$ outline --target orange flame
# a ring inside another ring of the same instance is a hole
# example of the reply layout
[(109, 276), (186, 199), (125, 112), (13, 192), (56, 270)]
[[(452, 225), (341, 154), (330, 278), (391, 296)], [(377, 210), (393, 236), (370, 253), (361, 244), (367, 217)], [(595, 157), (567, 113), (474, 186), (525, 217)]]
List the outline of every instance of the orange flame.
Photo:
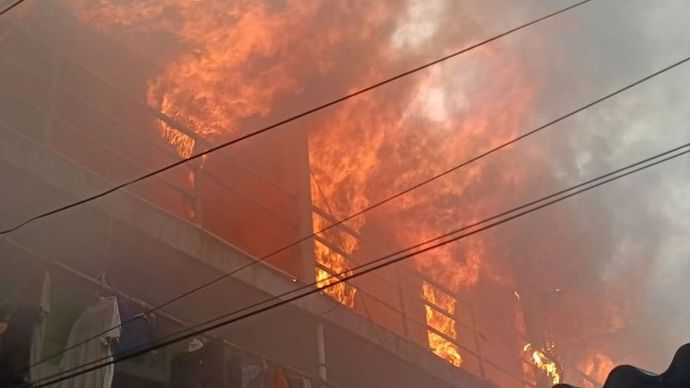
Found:
[[(321, 265), (316, 267), (316, 281), (319, 288), (336, 282), (337, 278), (330, 276), (342, 273), (346, 277), (350, 272), (346, 271), (350, 268), (349, 261), (345, 257), (329, 248), (323, 243), (316, 241), (314, 245), (315, 249), (315, 256), (317, 263)], [(354, 307), (355, 301), (356, 289), (352, 287), (345, 282), (341, 282), (322, 291), (347, 307)]]
[(428, 340), (429, 347), (435, 354), (449, 362), (456, 367), (460, 367), (463, 361), (457, 345), (442, 335), (453, 339), (457, 339), (456, 324), (455, 320), (451, 317), (455, 312), (456, 301), (453, 297), (438, 289), (427, 282), (423, 282), (422, 287), (422, 296), (429, 304), (425, 304), (426, 322), (430, 329), (427, 330)]
[[(320, 39), (304, 40), (304, 29), (308, 21), (317, 21), (319, 16), (335, 4), (310, 0), (302, 1), (287, 1), (282, 7), (276, 7), (269, 2), (245, 2), (166, 0), (127, 2), (79, 0), (63, 0), (72, 6), (80, 19), (103, 31), (125, 33), (140, 46), (147, 44), (138, 33), (155, 30), (170, 34), (186, 51), (169, 53), (165, 56), (155, 53), (164, 65), (164, 72), (149, 81), (147, 102), (202, 136), (225, 136), (237, 132), (241, 121), (245, 119), (265, 116), (272, 112), (279, 97), (285, 93), (299, 94), (301, 88), (301, 80), (306, 73), (322, 73), (333, 66), (329, 50), (342, 40), (367, 38), (368, 29), (352, 26), (324, 29), (324, 25), (315, 22), (311, 27)], [(163, 136), (174, 146), (181, 156), (188, 156), (195, 142), (160, 120), (159, 125)], [(384, 18), (379, 6), (373, 6), (363, 22), (369, 22)], [(353, 12), (350, 6), (343, 4), (337, 6), (342, 13)], [(315, 64), (313, 69), (305, 69), (305, 63)]]
[[(436, 29), (411, 14), (398, 25), (390, 22), (398, 7), (383, 2), (369, 7), (364, 12), (343, 2), (336, 3), (313, 1), (287, 1), (277, 9), (268, 2), (239, 2), (171, 0), (131, 2), (63, 0), (74, 7), (79, 18), (104, 31), (118, 31), (142, 47), (141, 32), (156, 30), (170, 34), (182, 48), (158, 55), (164, 70), (149, 81), (147, 99), (150, 104), (204, 137), (224, 137), (237, 132), (244, 120), (268, 116), (286, 94), (299, 95), (307, 76), (327, 75), (336, 65), (341, 43), (349, 46), (370, 43), (376, 46), (378, 66), (361, 69), (351, 83), (364, 85), (385, 77), (387, 71), (431, 39)], [(324, 196), (331, 202), (334, 218), (350, 214), (397, 189), (409, 186), (448, 166), (458, 158), (466, 158), (515, 134), (537, 87), (534, 81), (505, 46), (498, 50), (487, 48), (475, 50), (463, 64), (463, 71), (437, 69), (417, 75), (410, 84), (388, 96), (374, 94), (362, 95), (330, 112), (326, 122), (309, 133), (310, 167), (323, 186)], [(471, 208), (459, 210), (444, 205), (443, 198), (462, 198), (471, 194), (469, 190), (484, 174), (484, 166), (466, 166), (463, 180), (443, 180), (435, 193), (411, 193), (386, 211), (396, 219), (395, 239), (406, 245), (437, 234), (458, 219), (474, 219), (493, 207), (495, 198), (477, 199)], [(418, 268), (452, 289), (474, 285), (485, 262), (485, 244), (482, 237), (464, 243), (462, 253), (449, 247), (415, 258)], [(194, 140), (159, 121), (160, 131), (181, 156), (189, 156), (194, 148)], [(365, 19), (356, 25), (320, 22), (325, 15), (349, 16), (355, 14)], [(521, 174), (513, 168), (505, 168), (497, 179), (517, 183)], [(363, 216), (350, 224), (357, 232), (366, 224), (368, 218)], [(418, 23), (423, 23), (425, 35), (413, 38), (409, 31), (418, 31)], [(381, 33), (383, 27), (395, 27), (387, 41)], [(426, 208), (424, 217), (409, 217), (421, 208)], [(435, 5), (428, 11), (435, 16), (443, 13)], [(311, 32), (320, 39), (304, 39)]]
[[(437, 71), (427, 74), (408, 96), (361, 96), (329, 115), (328, 125), (310, 134), (310, 160), (312, 171), (319, 179), (326, 197), (332, 199), (335, 215), (342, 216), (353, 213), (388, 195), (396, 189), (408, 187), (429, 177), (433, 172), (442, 171), (452, 163), (497, 143), (516, 133), (519, 119), (531, 100), (531, 90), (523, 87), (519, 69), (503, 70), (498, 73), (511, 77), (507, 84), (514, 85), (498, 97), (485, 91), (487, 98), (505, 99), (505, 103), (493, 101), (467, 115), (451, 111), (441, 114), (423, 106), (441, 98), (451, 99), (454, 92), (444, 90), (445, 76)], [(445, 232), (448, 226), (457, 224), (459, 219), (470, 222), (494, 209), (501, 199), (500, 194), (480, 197), (474, 195), (471, 188), (486, 175), (481, 164), (464, 167), (462, 179), (446, 179), (434, 183), (434, 192), (422, 190), (413, 192), (377, 211), (378, 217), (394, 220), (395, 228), (391, 233), (403, 247)], [(485, 264), (486, 248), (485, 237), (479, 236), (463, 243), (461, 248), (446, 246), (416, 257), (415, 262), (418, 269), (453, 290), (475, 285)], [(524, 173), (508, 165), (496, 178), (515, 187)], [(500, 62), (496, 55), (484, 50), (477, 61), (491, 66)], [(357, 231), (368, 222), (369, 214), (356, 219), (354, 227)], [(445, 206), (450, 199), (463, 203), (471, 199), (473, 206)], [(393, 105), (388, 99), (404, 100)], [(445, 105), (457, 106), (455, 100)], [(431, 98), (429, 89), (436, 90)], [(475, 91), (468, 87), (467, 94)]]
[[(182, 48), (158, 55), (162, 72), (148, 81), (147, 102), (203, 137), (220, 138), (236, 134), (247, 119), (264, 118), (275, 111), (286, 96), (293, 97), (304, 91), (306, 80), (334, 74), (343, 47), (375, 47), (376, 66), (358, 67), (347, 84), (367, 85), (386, 77), (406, 61), (419, 62), (413, 53), (434, 37), (434, 28), (425, 25), (422, 35), (411, 17), (408, 25), (392, 23), (395, 3), (375, 2), (362, 12), (346, 2), (284, 1), (278, 9), (267, 2), (241, 2), (170, 0), (147, 0), (133, 2), (62, 0), (75, 6), (78, 18), (108, 32), (118, 28), (142, 46), (139, 31), (159, 30), (173, 37)], [(507, 47), (478, 49), (463, 59), (462, 71), (442, 66), (340, 105), (329, 111), (326, 119), (315, 118), (309, 125), (309, 165), (321, 186), (318, 192), (313, 179), (311, 185), (313, 206), (338, 219), (367, 207), (371, 204), (516, 135), (538, 85)], [(473, 189), (487, 176), (511, 187), (519, 187), (525, 173), (509, 164), (498, 173), (477, 162), (464, 168), (462, 177), (437, 181), (432, 191), (416, 191), (377, 211), (377, 217), (389, 219), (395, 224), (388, 236), (404, 247), (447, 231), (448, 226), (476, 220), (498, 207), (511, 193), (479, 193)], [(477, 236), (457, 247), (448, 246), (414, 257), (417, 269), (451, 290), (474, 286), (487, 266), (487, 237)], [(456, 339), (455, 298), (425, 283), (420, 292), (424, 298), (429, 347), (438, 355), (459, 367), (463, 363), (457, 346), (447, 338)], [(339, 230), (327, 233), (314, 244), (317, 284), (328, 284), (327, 276), (351, 268), (351, 256), (361, 247), (357, 237)], [(180, 156), (190, 156), (195, 146), (193, 139), (160, 121), (157, 128)], [(357, 290), (348, 284), (339, 284), (325, 292), (347, 307), (354, 307)], [(346, 225), (358, 235), (375, 216), (365, 215), (349, 221)], [(356, 24), (321, 21), (329, 15), (346, 16), (356, 12), (360, 20)], [(315, 212), (312, 216), (313, 231), (329, 223)], [(319, 39), (308, 39), (308, 34), (319, 35)], [(442, 10), (432, 9), (431, 14), (442, 14)], [(387, 41), (386, 32), (395, 28)]]
[[(585, 363), (581, 367), (582, 371), (589, 376), (600, 382), (604, 382), (608, 376), (609, 373), (616, 365), (612, 359), (599, 351), (593, 353)], [(585, 387), (595, 387), (592, 383), (588, 381), (585, 381)]]
[(536, 367), (545, 375), (549, 377), (555, 385), (561, 382), (562, 374), (559, 366), (553, 358), (546, 354), (551, 354), (551, 349), (549, 346), (547, 350), (536, 349), (529, 343), (523, 347), (523, 352), (527, 353)]
[[(330, 248), (316, 239), (314, 249), (314, 257), (317, 264), (316, 269), (316, 280), (319, 287), (332, 283), (336, 279), (326, 279), (331, 275), (342, 273), (345, 275), (351, 274), (347, 270), (352, 267), (350, 260), (339, 253)], [(330, 229), (321, 234), (321, 238), (331, 244), (339, 247), (340, 251), (348, 255), (355, 251), (359, 245), (358, 239), (350, 234), (339, 230)], [(324, 291), (324, 292), (347, 307), (354, 307), (356, 293), (357, 289), (352, 287), (345, 283), (340, 283)], [(321, 193), (317, 184), (314, 179), (311, 180), (312, 200), (314, 206), (320, 209), (326, 208), (330, 210), (330, 206)], [(314, 232), (325, 229), (330, 223), (316, 212), (312, 212), (312, 227)]]

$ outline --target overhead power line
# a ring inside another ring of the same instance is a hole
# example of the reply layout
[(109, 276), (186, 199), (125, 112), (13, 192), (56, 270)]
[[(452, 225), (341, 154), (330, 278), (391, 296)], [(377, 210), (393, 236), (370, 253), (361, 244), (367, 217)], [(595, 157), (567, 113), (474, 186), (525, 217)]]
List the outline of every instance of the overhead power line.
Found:
[(18, 0), (16, 1), (0, 11), (0, 16), (1, 16), (7, 13), (25, 1), (26, 0)]
[[(680, 60), (662, 68), (644, 77), (623, 86), (597, 99), (568, 112), (520, 135), (496, 146), (413, 185), (391, 196), (377, 202), (352, 214), (338, 220), (311, 234), (296, 240), (271, 252), (207, 282), (201, 284), (164, 302), (159, 304), (144, 312), (144, 314), (149, 314), (159, 310), (173, 303), (221, 281), (228, 278), (237, 273), (267, 260), (267, 259), (298, 245), (370, 211), (405, 195), (415, 190), (508, 147), (519, 142), (583, 111), (612, 98), (630, 89), (654, 78), (664, 73), (690, 61), (690, 56)], [(130, 322), (136, 318), (131, 318), (117, 326), (106, 330), (69, 347), (29, 366), (29, 368), (55, 358), (69, 350)]]
[[(271, 310), (374, 271), (488, 230), (596, 188), (676, 158), (690, 154), (690, 142), (668, 150), (578, 184), (479, 221), (368, 262), (328, 277), (329, 283), (322, 286), (315, 282), (228, 313), (224, 315), (194, 326), (184, 334), (174, 333), (157, 340), (152, 344), (124, 354), (118, 354), (116, 359), (105, 358), (87, 363), (81, 366), (40, 379), (33, 387), (39, 388), (48, 386), (112, 364), (118, 363), (199, 335)], [(219, 322), (215, 321), (240, 313), (244, 314)], [(298, 291), (304, 291), (292, 296), (288, 296)], [(274, 302), (265, 306), (261, 305)]]
[[(492, 221), (509, 215), (516, 212), (530, 207), (589, 185), (632, 169), (673, 153), (681, 152), (686, 148), (690, 147), (690, 143), (688, 143), (639, 161), (632, 164), (565, 189), (495, 215), (483, 220), (462, 227), (396, 252), (391, 253), (385, 256), (358, 266), (348, 269), (337, 274), (333, 274), (324, 279), (304, 285), (281, 294), (276, 295), (268, 299), (245, 307), (241, 309), (211, 319), (157, 339), (153, 342), (161, 341), (167, 338), (178, 335), (186, 331), (204, 326), (237, 313), (245, 311), (258, 306), (272, 300), (280, 299), (296, 292), (310, 288), (319, 283), (323, 283), (338, 279), (341, 276), (360, 269), (364, 267), (429, 244), (461, 232), (467, 230), (477, 227), (484, 223)], [(107, 358), (93, 361), (88, 364), (90, 364), (108, 359)], [(128, 349), (129, 352), (137, 349)]]
[(593, 0), (585, 0), (540, 17), (479, 42), (427, 63), (403, 72), (351, 93), (299, 113), (267, 126), (192, 155), (112, 187), (101, 192), (29, 218), (10, 228), (0, 231), (0, 235), (8, 234), (21, 228), (26, 225), (35, 221), (93, 201), (108, 195), (114, 192), (159, 174), (191, 161), (249, 139), (310, 115), (358, 96), (443, 62), (500, 39), (506, 36), (585, 4)]

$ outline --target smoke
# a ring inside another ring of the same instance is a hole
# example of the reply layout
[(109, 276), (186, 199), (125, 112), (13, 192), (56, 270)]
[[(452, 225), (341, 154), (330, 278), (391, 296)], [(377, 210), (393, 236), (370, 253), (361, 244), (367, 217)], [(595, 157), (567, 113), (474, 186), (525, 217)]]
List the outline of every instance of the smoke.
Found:
[[(687, 196), (687, 162), (682, 160), (612, 185), (506, 229), (524, 227), (523, 235), (505, 246), (526, 276), (539, 279), (538, 284), (545, 290), (560, 288), (561, 292), (548, 298), (549, 326), (554, 332), (566, 370), (566, 377), (577, 378), (575, 367), (584, 370), (594, 351), (601, 351), (618, 363), (633, 363), (658, 372), (665, 369), (674, 350), (687, 339), (687, 316), (680, 300), (687, 292), (687, 284), (679, 280), (688, 269), (686, 235)], [(657, 8), (641, 2), (621, 4), (604, 2), (581, 9), (581, 14), (557, 27), (539, 27), (540, 34), (553, 36), (541, 42), (541, 56), (536, 54), (546, 80), (535, 108), (545, 117), (554, 116), (545, 112), (562, 112), (604, 94), (688, 55), (687, 37), (682, 37), (682, 23), (673, 16), (687, 14), (687, 6), (680, 3), (667, 3)], [(555, 126), (548, 134), (532, 141), (532, 146), (546, 150), (550, 179), (562, 186), (688, 141), (690, 132), (682, 121), (687, 114), (687, 98), (682, 92), (688, 81), (688, 70), (681, 68), (590, 110), (570, 122)], [(548, 181), (539, 176), (540, 187), (548, 187)], [(496, 238), (510, 240), (510, 230)], [(669, 276), (669, 268), (675, 271), (677, 277)]]
[[(632, 363), (659, 372), (665, 369), (675, 349), (688, 339), (687, 332), (670, 330), (684, 320), (679, 296), (687, 293), (687, 284), (661, 275), (670, 267), (682, 272), (687, 270), (688, 247), (679, 242), (679, 236), (687, 235), (687, 225), (680, 221), (687, 216), (687, 207), (680, 198), (689, 190), (682, 177), (687, 174), (687, 162), (680, 160), (674, 163), (608, 187), (586, 199), (579, 200), (579, 213), (589, 219), (579, 229), (592, 231), (592, 237), (584, 240), (591, 250), (590, 255), (572, 259), (592, 262), (577, 277), (574, 285), (562, 285), (563, 289), (574, 287), (573, 304), (560, 304), (571, 311), (563, 314), (580, 325), (581, 335), (572, 335), (572, 352), (576, 354), (586, 348), (602, 350), (618, 363)], [(584, 18), (581, 33), (565, 38), (572, 64), (564, 69), (586, 75), (587, 81), (573, 80), (564, 89), (580, 95), (605, 91), (650, 73), (687, 55), (688, 39), (681, 34), (682, 27), (674, 15), (687, 14), (687, 5), (672, 1), (656, 8), (640, 2), (621, 4), (604, 2)], [(578, 117), (570, 130), (576, 134), (565, 142), (569, 176), (585, 176), (605, 170), (688, 141), (690, 133), (682, 120), (687, 114), (687, 98), (681, 91), (688, 86), (688, 70), (679, 68)], [(590, 210), (592, 201), (601, 204)], [(552, 97), (551, 102), (565, 99)]]

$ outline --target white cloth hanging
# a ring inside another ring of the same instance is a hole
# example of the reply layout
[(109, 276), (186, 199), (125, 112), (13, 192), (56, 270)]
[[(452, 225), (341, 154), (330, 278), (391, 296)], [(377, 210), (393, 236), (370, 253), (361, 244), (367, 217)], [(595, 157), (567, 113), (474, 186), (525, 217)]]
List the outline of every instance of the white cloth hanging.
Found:
[[(120, 319), (117, 301), (115, 297), (101, 297), (97, 303), (83, 312), (72, 327), (66, 347), (70, 348), (92, 337), (96, 337), (87, 342), (67, 351), (61, 360), (60, 369), (63, 371), (79, 367), (87, 363), (97, 360), (105, 359), (109, 361), (112, 357), (111, 344), (120, 337)], [(111, 388), (114, 372), (114, 364), (106, 366), (66, 380), (60, 383), (59, 388)], [(118, 327), (107, 332), (109, 328)]]
[(50, 275), (47, 271), (42, 278), (40, 298), (38, 306), (39, 312), (39, 317), (34, 326), (31, 344), (30, 355), (30, 365), (32, 365), (29, 371), (29, 381), (33, 382), (38, 380), (48, 373), (44, 373), (46, 365), (42, 360), (42, 353), (47, 324), (47, 320), (51, 310), (50, 304), (51, 294), (51, 280)]
[(312, 388), (311, 380), (310, 380), (306, 378), (302, 378), (302, 387), (300, 388)]

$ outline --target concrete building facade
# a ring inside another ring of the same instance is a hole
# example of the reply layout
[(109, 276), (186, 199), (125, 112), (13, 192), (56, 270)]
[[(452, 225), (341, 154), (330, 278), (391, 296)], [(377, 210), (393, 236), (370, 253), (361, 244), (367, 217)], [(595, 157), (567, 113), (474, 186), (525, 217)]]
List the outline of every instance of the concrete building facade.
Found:
[[(257, 259), (313, 232), (316, 217), (329, 224), (336, 221), (327, 210), (314, 205), (311, 196), (306, 134), (292, 127), (247, 145), (190, 162), (89, 203), (39, 220), (0, 238), (0, 258), (8, 296), (36, 271), (48, 271), (52, 277), (52, 305), (43, 353), (46, 358), (64, 348), (72, 322), (99, 294), (112, 293), (142, 312), (196, 286), (245, 266), (244, 270), (167, 306), (155, 314), (156, 330), (161, 336), (311, 283), (320, 271), (332, 274), (336, 271), (314, 259), (316, 245), (336, 255), (347, 256), (334, 239), (323, 235), (269, 257), (264, 262), (252, 265)], [(147, 105), (141, 97), (147, 65), (146, 58), (101, 36), (90, 36), (56, 7), (45, 7), (23, 22), (1, 20), (0, 51), (0, 160), (2, 227), (8, 227), (34, 215), (91, 195), (175, 161), (180, 157), (152, 127), (161, 121), (193, 140), (197, 152), (212, 146), (204, 138)], [(519, 387), (544, 385), (520, 349), (525, 342), (512, 320), (492, 318), (501, 307), (473, 305), (405, 262), (346, 284), (357, 291), (357, 300), (348, 307), (324, 293), (297, 300), (285, 306), (208, 332), (209, 338), (222, 338), (232, 353), (256, 365), (281, 366), (287, 375), (308, 378), (314, 386), (355, 387)], [(116, 365), (114, 387), (167, 387), (171, 355), (185, 350), (188, 341)], [(462, 354), (462, 365), (438, 356), (429, 346), (432, 338)], [(366, 248), (360, 256), (377, 257), (387, 252), (383, 247), (343, 228)], [(515, 306), (512, 290), (496, 296), (496, 306)], [(49, 371), (57, 371), (58, 356), (47, 362)], [(280, 173), (272, 174), (278, 159)], [(107, 285), (97, 279), (106, 273)], [(346, 257), (354, 264), (363, 260)]]

